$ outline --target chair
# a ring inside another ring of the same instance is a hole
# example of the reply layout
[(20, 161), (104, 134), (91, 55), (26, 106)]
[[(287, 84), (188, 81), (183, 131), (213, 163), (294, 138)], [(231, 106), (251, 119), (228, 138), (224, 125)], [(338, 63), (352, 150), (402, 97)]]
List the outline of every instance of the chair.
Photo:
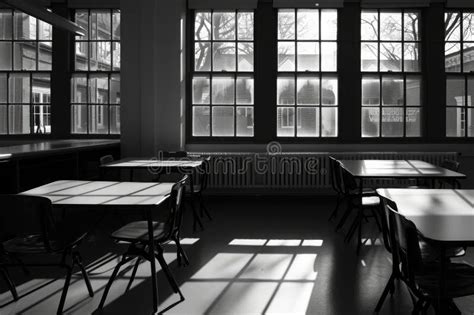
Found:
[[(210, 158), (208, 155), (203, 161), (202, 165), (198, 171), (199, 178), (198, 183), (193, 183), (193, 191), (191, 191), (191, 187), (187, 184), (187, 191), (186, 189), (187, 194), (191, 199), (196, 197), (199, 204), (200, 214), (202, 218), (205, 214), (209, 220), (213, 220), (204, 202), (203, 192), (207, 189), (208, 181), (208, 174), (210, 167)], [(194, 229), (196, 229), (196, 224), (197, 220), (194, 220)], [(193, 202), (193, 200), (190, 201)]]
[(129, 244), (128, 248), (115, 268), (104, 291), (104, 293), (100, 302), (98, 309), (102, 309), (112, 284), (122, 266), (133, 259), (137, 258), (126, 290), (129, 290), (134, 280), (140, 262), (144, 259), (146, 260), (157, 259), (174, 292), (179, 294), (182, 300), (185, 300), (163, 256), (163, 250), (162, 245), (171, 241), (176, 242), (177, 248), (178, 262), (184, 259), (186, 264), (189, 263), (185, 253), (181, 246), (179, 239), (180, 237), (180, 229), (182, 214), (181, 207), (181, 203), (184, 191), (184, 183), (188, 176), (184, 176), (182, 180), (178, 182), (173, 186), (169, 201), (169, 217), (165, 222), (157, 221), (153, 221), (154, 234), (153, 232), (156, 249), (155, 257), (149, 257), (148, 252), (146, 248), (149, 241), (148, 236), (148, 221), (138, 221), (132, 222), (113, 232), (111, 236), (114, 241)]
[[(109, 168), (99, 168), (100, 179), (102, 180), (106, 179), (113, 180), (120, 180), (120, 173), (112, 174), (115, 176), (111, 177), (109, 172), (109, 174), (106, 174), (106, 172), (112, 170)], [(101, 166), (114, 162), (114, 157), (111, 155), (105, 155), (99, 158), (99, 165)]]
[[(456, 172), (458, 172), (460, 167), (460, 163), (457, 161), (445, 159), (446, 160), (443, 160), (440, 166), (446, 169)], [(443, 179), (439, 181), (439, 188), (444, 188), (447, 186), (449, 186), (453, 188), (460, 188), (461, 186), (458, 180), (451, 180)]]
[[(448, 257), (440, 257), (439, 252), (435, 246), (425, 240), (419, 234), (414, 224), (399, 213), (394, 203), (387, 199), (383, 199), (384, 208), (383, 215), (388, 226), (384, 226), (384, 234), (387, 238), (386, 247), (392, 255), (392, 273), (375, 309), (375, 313), (379, 312), (389, 291), (393, 293), (394, 289), (394, 283), (396, 279), (402, 280), (407, 286), (414, 303), (413, 314), (417, 314), (422, 310), (424, 314), (433, 302), (439, 298), (439, 259), (445, 259), (447, 264), (447, 295), (441, 298), (451, 301), (451, 307), (455, 308), (452, 298), (465, 296), (474, 294), (474, 268), (469, 265), (450, 262)], [(447, 248), (448, 253), (456, 247)]]
[[(58, 314), (62, 314), (74, 267), (79, 267), (86, 284), (90, 298), (94, 295), (87, 273), (82, 263), (81, 255), (77, 249), (87, 233), (81, 232), (76, 228), (77, 224), (69, 224), (64, 221), (59, 223), (53, 215), (51, 201), (45, 197), (18, 195), (1, 195), (0, 202), (3, 207), (11, 211), (1, 211), (0, 229), (4, 234), (6, 240), (2, 244), (4, 258), (0, 263), (0, 270), (3, 277), (6, 281), (15, 300), (19, 299), (15, 287), (8, 274), (7, 268), (17, 266), (24, 268), (25, 266), (40, 267), (60, 267), (66, 269), (66, 277), (57, 311)], [(15, 257), (20, 256), (39, 257), (44, 258), (43, 255), (60, 256), (60, 262), (46, 263), (37, 258), (38, 262), (30, 263), (23, 263)]]

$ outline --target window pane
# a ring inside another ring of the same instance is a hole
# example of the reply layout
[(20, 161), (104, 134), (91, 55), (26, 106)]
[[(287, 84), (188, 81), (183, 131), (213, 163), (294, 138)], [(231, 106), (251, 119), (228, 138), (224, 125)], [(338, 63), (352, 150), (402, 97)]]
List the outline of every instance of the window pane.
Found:
[(221, 43), (213, 42), (213, 71), (235, 71), (236, 67), (236, 58), (235, 43), (227, 42), (229, 43)]
[(195, 16), (195, 26), (194, 24), (195, 32), (195, 40), (210, 40), (211, 38), (211, 13), (209, 12), (197, 12)]
[(297, 26), (296, 24), (297, 32), (297, 40), (315, 40), (319, 39), (319, 11), (315, 10), (299, 9), (297, 12)]
[(460, 22), (461, 21), (460, 14), (456, 12), (446, 12), (445, 15), (445, 40), (448, 41), (458, 41), (461, 39), (461, 35)]
[(402, 38), (402, 24), (401, 26), (402, 15), (401, 13), (391, 12), (380, 12), (380, 40), (387, 41), (400, 41)]
[(207, 106), (193, 106), (193, 136), (209, 136), (210, 134), (210, 108)]
[(278, 13), (278, 39), (295, 39), (295, 11), (293, 10), (279, 10)]
[(77, 36), (76, 34), (76, 40), (86, 40), (88, 39), (89, 25), (89, 15), (87, 10), (76, 10), (75, 15), (75, 21), (79, 26), (83, 27), (86, 31), (86, 32), (85, 36)]
[(386, 76), (382, 78), (382, 105), (399, 105), (399, 106), (404, 104), (403, 85), (403, 79), (400, 77), (388, 77)]
[(380, 112), (380, 108), (362, 108), (362, 137), (378, 137), (379, 135), (379, 129), (380, 127), (379, 122), (380, 118), (379, 116)]
[(91, 39), (96, 40), (111, 40), (111, 12), (107, 11), (92, 10), (90, 14), (90, 33)]
[(417, 137), (421, 136), (421, 121), (420, 108), (407, 108), (406, 111), (406, 136), (409, 137)]
[(336, 40), (337, 38), (337, 10), (321, 10), (321, 39), (324, 40)]
[(253, 43), (238, 43), (238, 71), (253, 71), (254, 69), (254, 47)]
[(8, 103), (7, 102), (7, 74), (5, 73), (0, 73), (0, 104)]
[(210, 81), (209, 76), (195, 76), (193, 79), (193, 92), (192, 94), (193, 104), (209, 104), (210, 102)]
[(298, 107), (297, 110), (297, 137), (319, 137), (319, 107)]
[(254, 16), (252, 12), (240, 12), (237, 14), (238, 22), (238, 39), (241, 40), (253, 40), (254, 26)]
[(401, 62), (402, 58), (401, 48), (402, 48), (400, 43), (380, 43), (380, 71), (402, 71), (402, 66)]
[(375, 43), (362, 43), (361, 46), (361, 70), (364, 71), (377, 71), (378, 69), (378, 45)]
[(92, 70), (100, 70), (111, 71), (111, 42), (91, 42), (90, 45), (91, 69)]
[(213, 136), (234, 136), (234, 108), (226, 106), (220, 107), (222, 106), (217, 106), (212, 108), (212, 132)]
[(37, 134), (47, 134), (51, 133), (51, 112), (50, 110), (51, 106), (49, 105), (37, 105), (33, 106), (33, 112), (34, 128), (33, 132)]
[(38, 43), (39, 55), (38, 66), (38, 70), (47, 71), (51, 71), (52, 67), (52, 42), (40, 42)]
[(230, 76), (214, 76), (212, 79), (212, 104), (234, 104), (234, 78)]
[(278, 77), (277, 80), (277, 105), (294, 105), (295, 103), (295, 81), (294, 77), (290, 76), (288, 77)]
[(7, 106), (0, 106), (0, 134), (7, 134), (8, 130), (7, 129)]
[(420, 106), (421, 104), (421, 79), (419, 78), (411, 78), (407, 77), (406, 82), (406, 104), (409, 105), (416, 106)]
[(463, 79), (447, 78), (446, 84), (446, 104), (449, 106), (464, 106), (465, 104), (464, 100), (465, 98), (465, 90), (464, 81)]
[(237, 136), (248, 136), (250, 137), (254, 135), (254, 118), (253, 107), (237, 107), (237, 115), (236, 119), (237, 123)]
[(467, 79), (467, 85), (468, 83), (467, 90), (468, 88), (467, 95), (467, 106), (474, 106), (474, 78), (471, 77)]
[(51, 83), (49, 74), (32, 74), (32, 103), (51, 104)]
[(121, 58), (120, 60), (121, 54), (120, 56), (121, 48), (120, 50), (121, 44), (118, 42), (114, 42), (112, 43), (113, 51), (113, 70), (115, 71), (119, 71), (121, 66)]
[(108, 106), (102, 105), (89, 106), (89, 118), (88, 122), (89, 128), (89, 133), (94, 134), (107, 134), (109, 129)]
[(378, 40), (378, 15), (377, 11), (363, 11), (361, 14), (361, 39), (364, 40)]
[(463, 36), (463, 40), (468, 41), (473, 41), (474, 39), (474, 27), (473, 23), (474, 19), (474, 14), (470, 13), (463, 13), (463, 30), (462, 32)]
[(415, 12), (408, 12), (404, 14), (404, 40), (407, 41), (417, 41), (421, 39), (419, 32), (419, 13)]
[(465, 125), (464, 112), (464, 108), (454, 107), (447, 107), (446, 110), (446, 137), (465, 137), (464, 131)]
[(39, 31), (38, 38), (40, 40), (52, 40), (52, 25), (44, 22), (40, 20), (38, 20), (38, 27)]
[(322, 128), (321, 132), (323, 137), (337, 137), (338, 133), (338, 113), (337, 108), (333, 107), (322, 107), (321, 111), (322, 119), (321, 117)]
[(294, 130), (294, 108), (292, 107), (281, 107), (277, 108), (277, 136), (280, 137), (290, 137), (294, 136), (295, 131)]
[(112, 74), (110, 78), (110, 103), (113, 104), (120, 104), (120, 74)]
[(474, 70), (474, 43), (464, 43), (463, 48), (463, 71), (466, 72), (470, 72)]
[(12, 11), (10, 10), (0, 10), (0, 25), (3, 27), (0, 27), (0, 40), (8, 40), (12, 39)]
[(322, 58), (321, 63), (321, 71), (336, 71), (337, 69), (337, 43), (335, 42), (322, 42), (321, 45), (321, 53), (322, 51), (321, 58)]
[(87, 42), (76, 42), (75, 45), (75, 69), (78, 70), (88, 70), (88, 54), (89, 56), (88, 50), (88, 46), (89, 46)]
[(370, 77), (364, 76), (362, 79), (362, 105), (373, 105), (375, 106), (380, 105), (380, 81), (378, 77)]
[(120, 134), (120, 107), (118, 106), (110, 106), (110, 133), (113, 134)]
[(404, 112), (403, 108), (397, 107), (383, 107), (382, 110), (382, 137), (403, 137), (403, 118)]
[(210, 71), (211, 69), (211, 58), (210, 49), (211, 45), (210, 42), (197, 42), (199, 43), (195, 43), (195, 57), (194, 61), (195, 65), (195, 71)]
[(461, 48), (459, 43), (446, 43), (445, 46), (445, 71), (448, 72), (460, 72), (461, 70)]
[(213, 38), (216, 40), (235, 40), (235, 12), (213, 12)]
[[(105, 75), (90, 75), (89, 80), (89, 103), (94, 104), (107, 104), (108, 102), (109, 91), (108, 90), (108, 77)], [(95, 130), (94, 128), (90, 130)]]
[(10, 42), (0, 42), (0, 70), (12, 70), (12, 46)]
[(337, 78), (329, 77), (323, 77), (322, 80), (322, 102), (321, 100), (322, 105), (338, 105), (338, 82)]
[(37, 48), (35, 42), (14, 42), (14, 70), (36, 70), (36, 58)]
[(72, 105), (72, 117), (71, 132), (74, 134), (83, 134), (87, 133), (87, 106), (85, 105)]
[(12, 134), (26, 134), (30, 133), (30, 106), (26, 105), (11, 105), (7, 108), (9, 109), (8, 119), (9, 133)]
[(238, 76), (236, 82), (237, 86), (236, 87), (236, 96), (237, 98), (236, 103), (239, 104), (253, 104), (254, 102), (254, 81), (253, 77), (248, 76), (250, 77)]
[(16, 74), (10, 74), (9, 81), (9, 103), (30, 103), (30, 78), (28, 74), (14, 73)]
[(32, 17), (25, 13), (18, 11), (14, 11), (14, 39), (19, 40), (36, 40), (37, 36), (36, 35), (36, 24), (37, 22), (36, 18)]
[(112, 20), (113, 18), (113, 25), (112, 23), (113, 31), (112, 29), (113, 35), (113, 39), (116, 40), (120, 40), (121, 36), (121, 15), (120, 11), (116, 10), (114, 10)]
[(404, 43), (404, 71), (411, 72), (416, 72), (420, 71), (419, 52), (419, 44), (417, 43)]
[(278, 71), (295, 71), (295, 44), (292, 42), (279, 42), (278, 45)]
[(474, 112), (471, 107), (470, 109), (469, 107), (468, 112), (468, 126), (467, 124), (468, 137), (473, 137), (474, 135)]
[(85, 75), (75, 74), (73, 74), (71, 81), (71, 98), (73, 103), (87, 103), (87, 79)]
[(319, 91), (320, 87), (319, 78), (315, 77), (310, 77), (300, 76), (297, 80), (297, 105), (319, 105), (320, 101)]
[(297, 71), (319, 71), (319, 43), (315, 42), (298, 42), (297, 47), (298, 56), (297, 57)]

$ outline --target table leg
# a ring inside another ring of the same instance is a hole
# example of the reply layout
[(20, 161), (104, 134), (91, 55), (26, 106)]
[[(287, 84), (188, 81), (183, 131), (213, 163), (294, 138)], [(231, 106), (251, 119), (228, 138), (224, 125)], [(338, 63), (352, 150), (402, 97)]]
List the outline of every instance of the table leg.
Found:
[(203, 230), (203, 225), (196, 208), (195, 206), (195, 202), (194, 183), (194, 179), (193, 179), (196, 173), (195, 169), (193, 169), (193, 172), (189, 178), (190, 178), (190, 189), (191, 207), (193, 214), (193, 230), (196, 231), (196, 223), (198, 224), (201, 230)]
[(148, 234), (149, 241), (148, 245), (149, 253), (148, 252), (150, 262), (151, 272), (152, 283), (153, 301), (153, 307), (154, 313), (158, 313), (158, 288), (156, 272), (155, 251), (154, 235), (153, 230), (153, 220), (151, 210), (152, 209), (148, 209), (147, 212)]

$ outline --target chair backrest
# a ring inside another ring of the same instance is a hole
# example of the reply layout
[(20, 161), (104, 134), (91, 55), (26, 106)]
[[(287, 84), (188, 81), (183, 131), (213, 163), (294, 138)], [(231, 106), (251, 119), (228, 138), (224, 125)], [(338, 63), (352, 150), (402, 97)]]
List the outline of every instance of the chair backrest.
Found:
[(396, 204), (391, 200), (383, 197), (381, 197), (381, 199), (383, 207), (380, 213), (380, 219), (382, 227), (382, 234), (384, 245), (386, 249), (388, 252), (393, 254), (392, 249), (392, 244), (393, 242), (390, 227), (390, 212), (393, 211), (398, 211)]
[(341, 187), (342, 191), (344, 194), (348, 194), (352, 191), (358, 189), (358, 186), (356, 181), (352, 175), (344, 168), (339, 164), (339, 167), (341, 171)]
[(188, 156), (187, 152), (185, 151), (162, 151), (162, 157), (165, 158), (183, 158)]
[(441, 163), (441, 167), (457, 172), (459, 170), (460, 164), (458, 161), (450, 160), (446, 159)]
[(211, 157), (209, 156), (205, 158), (204, 157), (203, 163), (199, 171), (199, 179), (201, 187), (201, 192), (207, 189), (208, 183), (208, 175), (210, 171), (210, 163)]
[(179, 233), (181, 226), (183, 214), (182, 216), (182, 202), (184, 194), (185, 183), (188, 179), (188, 175), (185, 175), (177, 182), (173, 185), (169, 201), (170, 216), (165, 229), (168, 233), (168, 237), (171, 237), (173, 233), (179, 237)]
[(51, 201), (44, 197), (20, 195), (0, 195), (0, 203), (2, 206), (0, 213), (0, 238), (2, 241), (16, 237), (25, 237), (33, 235), (40, 235), (45, 249), (52, 250), (52, 242), (57, 235), (56, 226), (53, 216)]
[(100, 157), (99, 161), (100, 163), (100, 165), (104, 165), (110, 163), (114, 161), (114, 157), (111, 155), (107, 155)]
[(331, 184), (333, 188), (336, 192), (340, 194), (343, 193), (342, 187), (341, 168), (340, 163), (338, 160), (331, 156), (329, 156), (330, 174)]

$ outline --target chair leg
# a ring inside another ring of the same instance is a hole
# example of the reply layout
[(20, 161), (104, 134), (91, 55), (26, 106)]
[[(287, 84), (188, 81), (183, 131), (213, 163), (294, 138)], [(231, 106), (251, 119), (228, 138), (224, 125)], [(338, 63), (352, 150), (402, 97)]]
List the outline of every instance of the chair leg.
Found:
[(426, 302), (423, 307), (421, 311), (423, 315), (426, 315), (431, 305), (430, 301), (426, 301)]
[[(180, 242), (180, 241), (179, 237), (174, 237), (174, 240), (177, 246), (177, 255), (178, 265), (180, 266), (184, 265), (185, 266), (189, 265), (189, 260)], [(183, 262), (182, 263), (182, 258), (185, 261)]]
[(16, 288), (10, 277), (8, 272), (7, 269), (4, 268), (0, 266), (0, 272), (6, 283), (12, 295), (14, 300), (16, 301), (19, 299), (18, 294), (16, 290)]
[(67, 271), (66, 277), (62, 292), (59, 305), (57, 310), (57, 314), (62, 314), (63, 312), (64, 307), (66, 298), (67, 296), (68, 289), (69, 287), (72, 274), (72, 267), (70, 266), (66, 266), (64, 267), (68, 270)]
[(342, 228), (353, 209), (350, 204), (347, 208), (346, 210), (341, 218), (338, 223), (335, 230), (336, 232)]
[(193, 214), (193, 232), (196, 232), (197, 230), (197, 225), (199, 225), (200, 229), (203, 230), (204, 228), (198, 212), (194, 204), (194, 201), (192, 197), (191, 196), (190, 203)]
[(94, 292), (91, 285), (89, 277), (85, 268), (82, 263), (82, 259), (79, 253), (80, 252), (76, 252), (74, 253), (73, 254), (73, 263), (77, 265), (79, 267), (86, 285), (90, 297), (92, 297), (94, 296)]
[(170, 271), (168, 266), (163, 256), (163, 251), (161, 248), (157, 248), (157, 252), (155, 255), (161, 267), (164, 272), (167, 279), (173, 289), (174, 292), (179, 294), (181, 298), (184, 298), (182, 292), (181, 292), (177, 283)]
[(358, 212), (352, 223), (344, 240), (345, 242), (349, 242), (352, 239), (353, 235), (356, 231), (359, 224), (361, 224), (361, 220), (362, 220), (360, 212)]
[[(357, 255), (359, 255), (362, 244), (362, 228), (363, 224), (362, 219), (361, 219), (358, 226), (358, 234), (357, 247), (356, 251)], [(362, 217), (364, 217), (363, 214)]]
[(328, 221), (329, 221), (336, 217), (341, 203), (341, 199), (338, 195), (337, 197), (337, 201), (336, 206), (331, 214), (328, 219)]
[(389, 292), (393, 286), (395, 277), (394, 277), (393, 273), (392, 273), (379, 299), (375, 309), (374, 312), (376, 313), (380, 312), (380, 311)]
[(201, 212), (201, 216), (204, 216), (204, 213), (211, 222), (213, 220), (206, 206), (205, 207), (204, 200), (202, 194), (199, 194), (199, 200)]
[(119, 271), (121, 266), (126, 262), (128, 261), (125, 256), (122, 256), (122, 260), (118, 263), (113, 272), (104, 290), (104, 292), (99, 305), (98, 307), (99, 311), (101, 308), (102, 310), (105, 303), (106, 298), (111, 287)]
[(420, 311), (422, 311), (423, 305), (425, 301), (423, 299), (419, 299), (416, 303), (414, 309), (412, 310), (412, 314), (415, 315), (419, 314)]
[(141, 262), (141, 257), (138, 257), (136, 261), (133, 269), (132, 272), (129, 282), (125, 291), (128, 291), (130, 289), (133, 282), (136, 276), (137, 271), (139, 266)]

